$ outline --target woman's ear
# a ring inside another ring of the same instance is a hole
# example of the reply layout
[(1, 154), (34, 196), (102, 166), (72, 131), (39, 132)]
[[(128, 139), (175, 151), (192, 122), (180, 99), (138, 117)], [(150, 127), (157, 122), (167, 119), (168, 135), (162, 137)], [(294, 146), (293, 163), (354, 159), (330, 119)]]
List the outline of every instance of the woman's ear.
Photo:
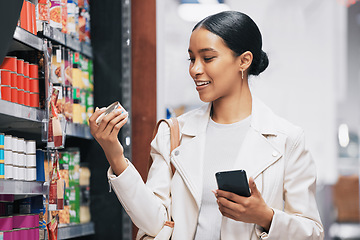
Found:
[(247, 51), (245, 52), (239, 56), (239, 70), (241, 71), (245, 71), (249, 68), (251, 64), (253, 59), (253, 54), (249, 51)]

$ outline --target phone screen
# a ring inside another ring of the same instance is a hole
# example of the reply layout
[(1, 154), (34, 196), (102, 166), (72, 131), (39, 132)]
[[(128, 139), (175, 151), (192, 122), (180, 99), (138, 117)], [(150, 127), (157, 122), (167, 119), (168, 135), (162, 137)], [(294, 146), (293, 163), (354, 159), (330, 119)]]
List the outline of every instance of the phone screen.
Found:
[(234, 193), (241, 196), (247, 197), (251, 196), (248, 182), (245, 170), (235, 170), (233, 171), (226, 171), (218, 172), (215, 174), (218, 186), (219, 189), (222, 190)]

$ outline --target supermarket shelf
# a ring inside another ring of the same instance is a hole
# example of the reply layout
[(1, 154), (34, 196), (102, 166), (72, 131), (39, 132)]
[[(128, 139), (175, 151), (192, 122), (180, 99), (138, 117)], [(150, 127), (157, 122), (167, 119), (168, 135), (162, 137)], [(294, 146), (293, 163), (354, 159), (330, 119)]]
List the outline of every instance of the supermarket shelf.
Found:
[(0, 100), (0, 115), (7, 115), (19, 118), (28, 119), (26, 120), (41, 122), (44, 116), (44, 111), (39, 109), (26, 106), (15, 103), (10, 102), (8, 101)]
[(12, 130), (10, 129), (24, 130), (28, 132), (39, 133), (41, 132), (42, 121), (44, 117), (45, 112), (42, 110), (25, 106), (19, 104), (6, 101), (0, 99), (0, 130)]
[(333, 223), (329, 229), (330, 237), (340, 239), (359, 239), (360, 237), (360, 224), (358, 223)]
[[(41, 133), (42, 121), (45, 116), (45, 111), (38, 109), (25, 106), (19, 104), (6, 101), (0, 99), (0, 131), (21, 130), (26, 132), (37, 133)], [(81, 124), (68, 123), (66, 127), (66, 133), (68, 136), (81, 138), (88, 139), (93, 139), (92, 135), (91, 135), (89, 126)]]
[(92, 48), (90, 44), (86, 43), (81, 43), (68, 34), (63, 33), (58, 29), (51, 27), (49, 24), (43, 23), (43, 36), (59, 43), (63, 45), (76, 51), (80, 52), (88, 57), (92, 58)]
[(0, 194), (4, 194), (25, 195), (36, 195), (47, 194), (48, 192), (48, 187), (45, 186), (44, 182), (32, 182), (13, 180), (6, 180), (0, 179)]
[(89, 126), (81, 124), (69, 123), (68, 123), (66, 127), (66, 135), (69, 136), (82, 138), (87, 139), (93, 139), (92, 135), (91, 135)]
[(44, 37), (46, 37), (59, 43), (63, 45), (65, 45), (65, 34), (61, 32), (61, 31), (57, 29), (52, 27), (48, 24), (43, 23), (43, 33)]
[(13, 38), (19, 42), (37, 50), (42, 51), (43, 49), (43, 39), (38, 37), (35, 35), (17, 26), (15, 30)]
[(73, 50), (80, 52), (81, 52), (81, 46), (80, 42), (68, 34), (66, 34), (65, 37), (66, 46), (72, 49)]
[(81, 53), (85, 55), (90, 58), (94, 57), (93, 56), (92, 52), (92, 48), (91, 48), (90, 44), (86, 43), (81, 43)]
[[(91, 235), (96, 233), (95, 232), (94, 223), (92, 222), (88, 222), (90, 223), (80, 224), (74, 224), (62, 226), (59, 226), (58, 231), (58, 238), (59, 240), (68, 239), (85, 236)], [(44, 231), (44, 238), (45, 240), (49, 239), (47, 237), (46, 231)]]

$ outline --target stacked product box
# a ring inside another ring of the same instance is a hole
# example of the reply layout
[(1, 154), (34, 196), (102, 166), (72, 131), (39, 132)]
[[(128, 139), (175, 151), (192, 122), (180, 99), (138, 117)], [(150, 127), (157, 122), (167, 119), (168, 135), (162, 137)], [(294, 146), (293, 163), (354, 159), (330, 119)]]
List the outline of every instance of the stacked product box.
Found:
[(45, 227), (44, 214), (44, 196), (41, 195), (29, 198), (25, 198), (17, 200), (15, 200), (14, 195), (0, 195), (0, 239), (6, 239), (10, 240), (15, 239), (39, 239), (39, 228), (41, 229)]
[[(9, 135), (5, 135), (0, 133), (0, 138), (4, 135), (4, 154), (3, 163), (0, 163), (0, 178), (19, 180), (28, 181), (37, 181), (37, 172), (41, 173), (44, 171), (42, 165), (37, 166), (36, 155), (36, 142), (33, 140), (26, 140), (23, 138), (19, 138), (15, 136)], [(3, 171), (1, 170), (3, 167)], [(40, 181), (43, 179), (39, 179)]]
[(39, 108), (39, 84), (38, 65), (30, 63), (16, 57), (10, 56), (6, 56), (0, 66), (0, 89), (1, 87), (0, 99), (7, 101), (9, 101), (30, 107)]
[(20, 18), (18, 22), (18, 26), (19, 26), (22, 28), (35, 35), (37, 34), (36, 15), (36, 8), (35, 4), (30, 1), (26, 0), (24, 0), (23, 3), (20, 15)]

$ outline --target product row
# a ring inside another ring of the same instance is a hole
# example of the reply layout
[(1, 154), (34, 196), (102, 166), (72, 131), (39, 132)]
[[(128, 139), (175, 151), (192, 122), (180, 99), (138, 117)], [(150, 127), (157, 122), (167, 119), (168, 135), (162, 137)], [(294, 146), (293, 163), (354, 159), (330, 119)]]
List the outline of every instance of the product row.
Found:
[(54, 102), (50, 102), (50, 106), (54, 106), (56, 109), (56, 113), (64, 116), (68, 122), (71, 122), (83, 124), (88, 124), (88, 120), (94, 111), (93, 102), (94, 79), (93, 74), (93, 64), (92, 60), (77, 52), (72, 51), (59, 45), (55, 46), (52, 46), (51, 69), (50, 81), (53, 88), (52, 93), (54, 93), (54, 89), (59, 90), (54, 94), (57, 94), (56, 105)]
[(86, 223), (91, 220), (89, 207), (90, 203), (90, 171), (88, 167), (80, 165), (80, 153), (78, 149), (74, 148), (75, 149), (70, 149), (60, 152), (55, 151), (50, 154), (50, 158), (49, 165), (45, 164), (45, 172), (50, 174), (46, 174), (46, 179), (49, 179), (50, 183), (48, 203), (48, 209), (52, 217), (59, 216), (58, 220), (59, 224), (78, 223)]
[(90, 43), (90, 23), (89, 4), (88, 0), (38, 0), (36, 4), (33, 3), (27, 0), (24, 0), (23, 5), (18, 23), (18, 26), (36, 35), (38, 31), (43, 31), (43, 24), (48, 24), (52, 27), (58, 29), (62, 32), (71, 35), (75, 40)]
[(34, 140), (26, 140), (1, 133), (0, 134), (0, 179), (11, 179), (18, 180), (33, 181), (37, 180), (37, 173), (40, 174), (42, 170), (38, 169), (37, 171), (37, 163), (36, 144)]
[(33, 197), (18, 199), (16, 199), (14, 195), (0, 195), (0, 236), (4, 237), (0, 239), (16, 240), (30, 239), (39, 240), (39, 229), (43, 229), (46, 228), (46, 224), (44, 216), (45, 212), (45, 197), (41, 195)]
[(37, 6), (36, 16), (38, 28), (41, 28), (41, 23), (49, 23), (51, 27), (56, 28), (60, 30), (64, 33), (68, 34), (82, 42), (90, 42), (90, 13), (89, 15), (90, 8), (88, 0), (39, 0)]
[(0, 88), (1, 90), (0, 99), (7, 101), (9, 101), (23, 105), (38, 108), (40, 100), (39, 99), (39, 68), (37, 64), (32, 64), (19, 58), (7, 56), (5, 58), (0, 66)]

